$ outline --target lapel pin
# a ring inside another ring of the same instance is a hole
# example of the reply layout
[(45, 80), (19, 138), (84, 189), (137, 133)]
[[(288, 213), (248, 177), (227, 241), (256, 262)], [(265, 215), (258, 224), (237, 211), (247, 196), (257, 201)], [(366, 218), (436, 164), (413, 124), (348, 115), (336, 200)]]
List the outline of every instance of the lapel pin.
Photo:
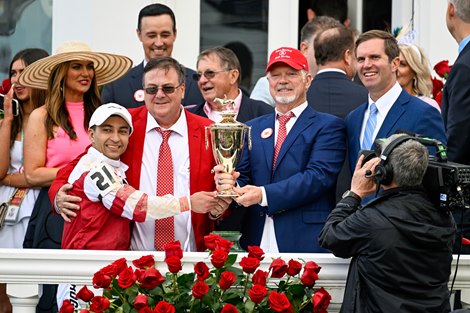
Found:
[(273, 132), (272, 128), (267, 128), (263, 130), (261, 134), (261, 138), (265, 139), (270, 137), (271, 136)]
[(141, 102), (144, 101), (144, 90), (140, 89), (141, 90), (137, 90), (134, 94), (134, 98), (137, 102)]

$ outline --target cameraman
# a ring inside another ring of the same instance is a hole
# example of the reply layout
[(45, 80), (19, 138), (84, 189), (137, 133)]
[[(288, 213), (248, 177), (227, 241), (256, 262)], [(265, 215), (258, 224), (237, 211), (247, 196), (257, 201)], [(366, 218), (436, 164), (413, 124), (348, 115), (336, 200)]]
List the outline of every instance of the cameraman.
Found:
[[(451, 270), (452, 251), (455, 229), (453, 219), (448, 212), (441, 211), (433, 206), (421, 185), (428, 163), (428, 151), (423, 145), (407, 136), (409, 139), (401, 138), (403, 134), (391, 135), (381, 146), (381, 158), (374, 158), (361, 166), (364, 156), (359, 157), (352, 180), (351, 190), (346, 193), (329, 216), (319, 238), (320, 245), (332, 251), (335, 256), (346, 258), (352, 257), (349, 270), (341, 312), (450, 312), (448, 282)], [(373, 193), (379, 186), (383, 189), (377, 198), (363, 206), (359, 206), (362, 198)]]

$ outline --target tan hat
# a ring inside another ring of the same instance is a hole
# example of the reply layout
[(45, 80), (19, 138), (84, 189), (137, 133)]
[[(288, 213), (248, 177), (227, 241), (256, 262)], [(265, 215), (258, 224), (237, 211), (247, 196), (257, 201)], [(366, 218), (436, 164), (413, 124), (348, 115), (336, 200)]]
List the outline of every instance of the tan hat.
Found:
[(97, 52), (93, 52), (87, 44), (79, 41), (70, 41), (64, 43), (57, 49), (56, 54), (50, 56), (36, 61), (25, 68), (18, 79), (20, 85), (40, 89), (47, 89), (49, 77), (54, 67), (62, 63), (72, 61), (93, 61), (97, 85), (104, 85), (117, 79), (127, 73), (133, 65), (131, 59), (125, 56), (107, 53)]

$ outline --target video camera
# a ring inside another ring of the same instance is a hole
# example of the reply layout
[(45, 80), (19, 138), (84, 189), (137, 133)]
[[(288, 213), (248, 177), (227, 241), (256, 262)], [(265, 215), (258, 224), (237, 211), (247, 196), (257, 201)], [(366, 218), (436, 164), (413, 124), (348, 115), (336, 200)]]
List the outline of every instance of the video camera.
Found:
[[(436, 207), (446, 211), (465, 210), (470, 208), (470, 166), (447, 161), (446, 148), (440, 141), (434, 139), (426, 138), (416, 134), (411, 134), (404, 132), (415, 140), (428, 147), (435, 147), (435, 155), (429, 155), (428, 165), (423, 180), (423, 185), (429, 197)], [(361, 150), (360, 154), (365, 154), (364, 163), (375, 157), (380, 157), (380, 149), (374, 150)]]

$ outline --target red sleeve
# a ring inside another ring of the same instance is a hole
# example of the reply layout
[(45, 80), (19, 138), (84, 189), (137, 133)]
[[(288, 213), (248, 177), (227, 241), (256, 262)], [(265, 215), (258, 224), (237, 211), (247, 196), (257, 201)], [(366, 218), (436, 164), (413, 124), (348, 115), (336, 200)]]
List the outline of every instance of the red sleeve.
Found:
[[(57, 193), (62, 186), (67, 183), (70, 174), (73, 170), (82, 156), (87, 153), (88, 149), (87, 147), (86, 151), (78, 156), (73, 160), (66, 165), (61, 168), (57, 173), (56, 177), (52, 183), (49, 189), (48, 193), (53, 209), (54, 207), (55, 202), (54, 200)], [(57, 213), (55, 209), (51, 210), (55, 213)]]

